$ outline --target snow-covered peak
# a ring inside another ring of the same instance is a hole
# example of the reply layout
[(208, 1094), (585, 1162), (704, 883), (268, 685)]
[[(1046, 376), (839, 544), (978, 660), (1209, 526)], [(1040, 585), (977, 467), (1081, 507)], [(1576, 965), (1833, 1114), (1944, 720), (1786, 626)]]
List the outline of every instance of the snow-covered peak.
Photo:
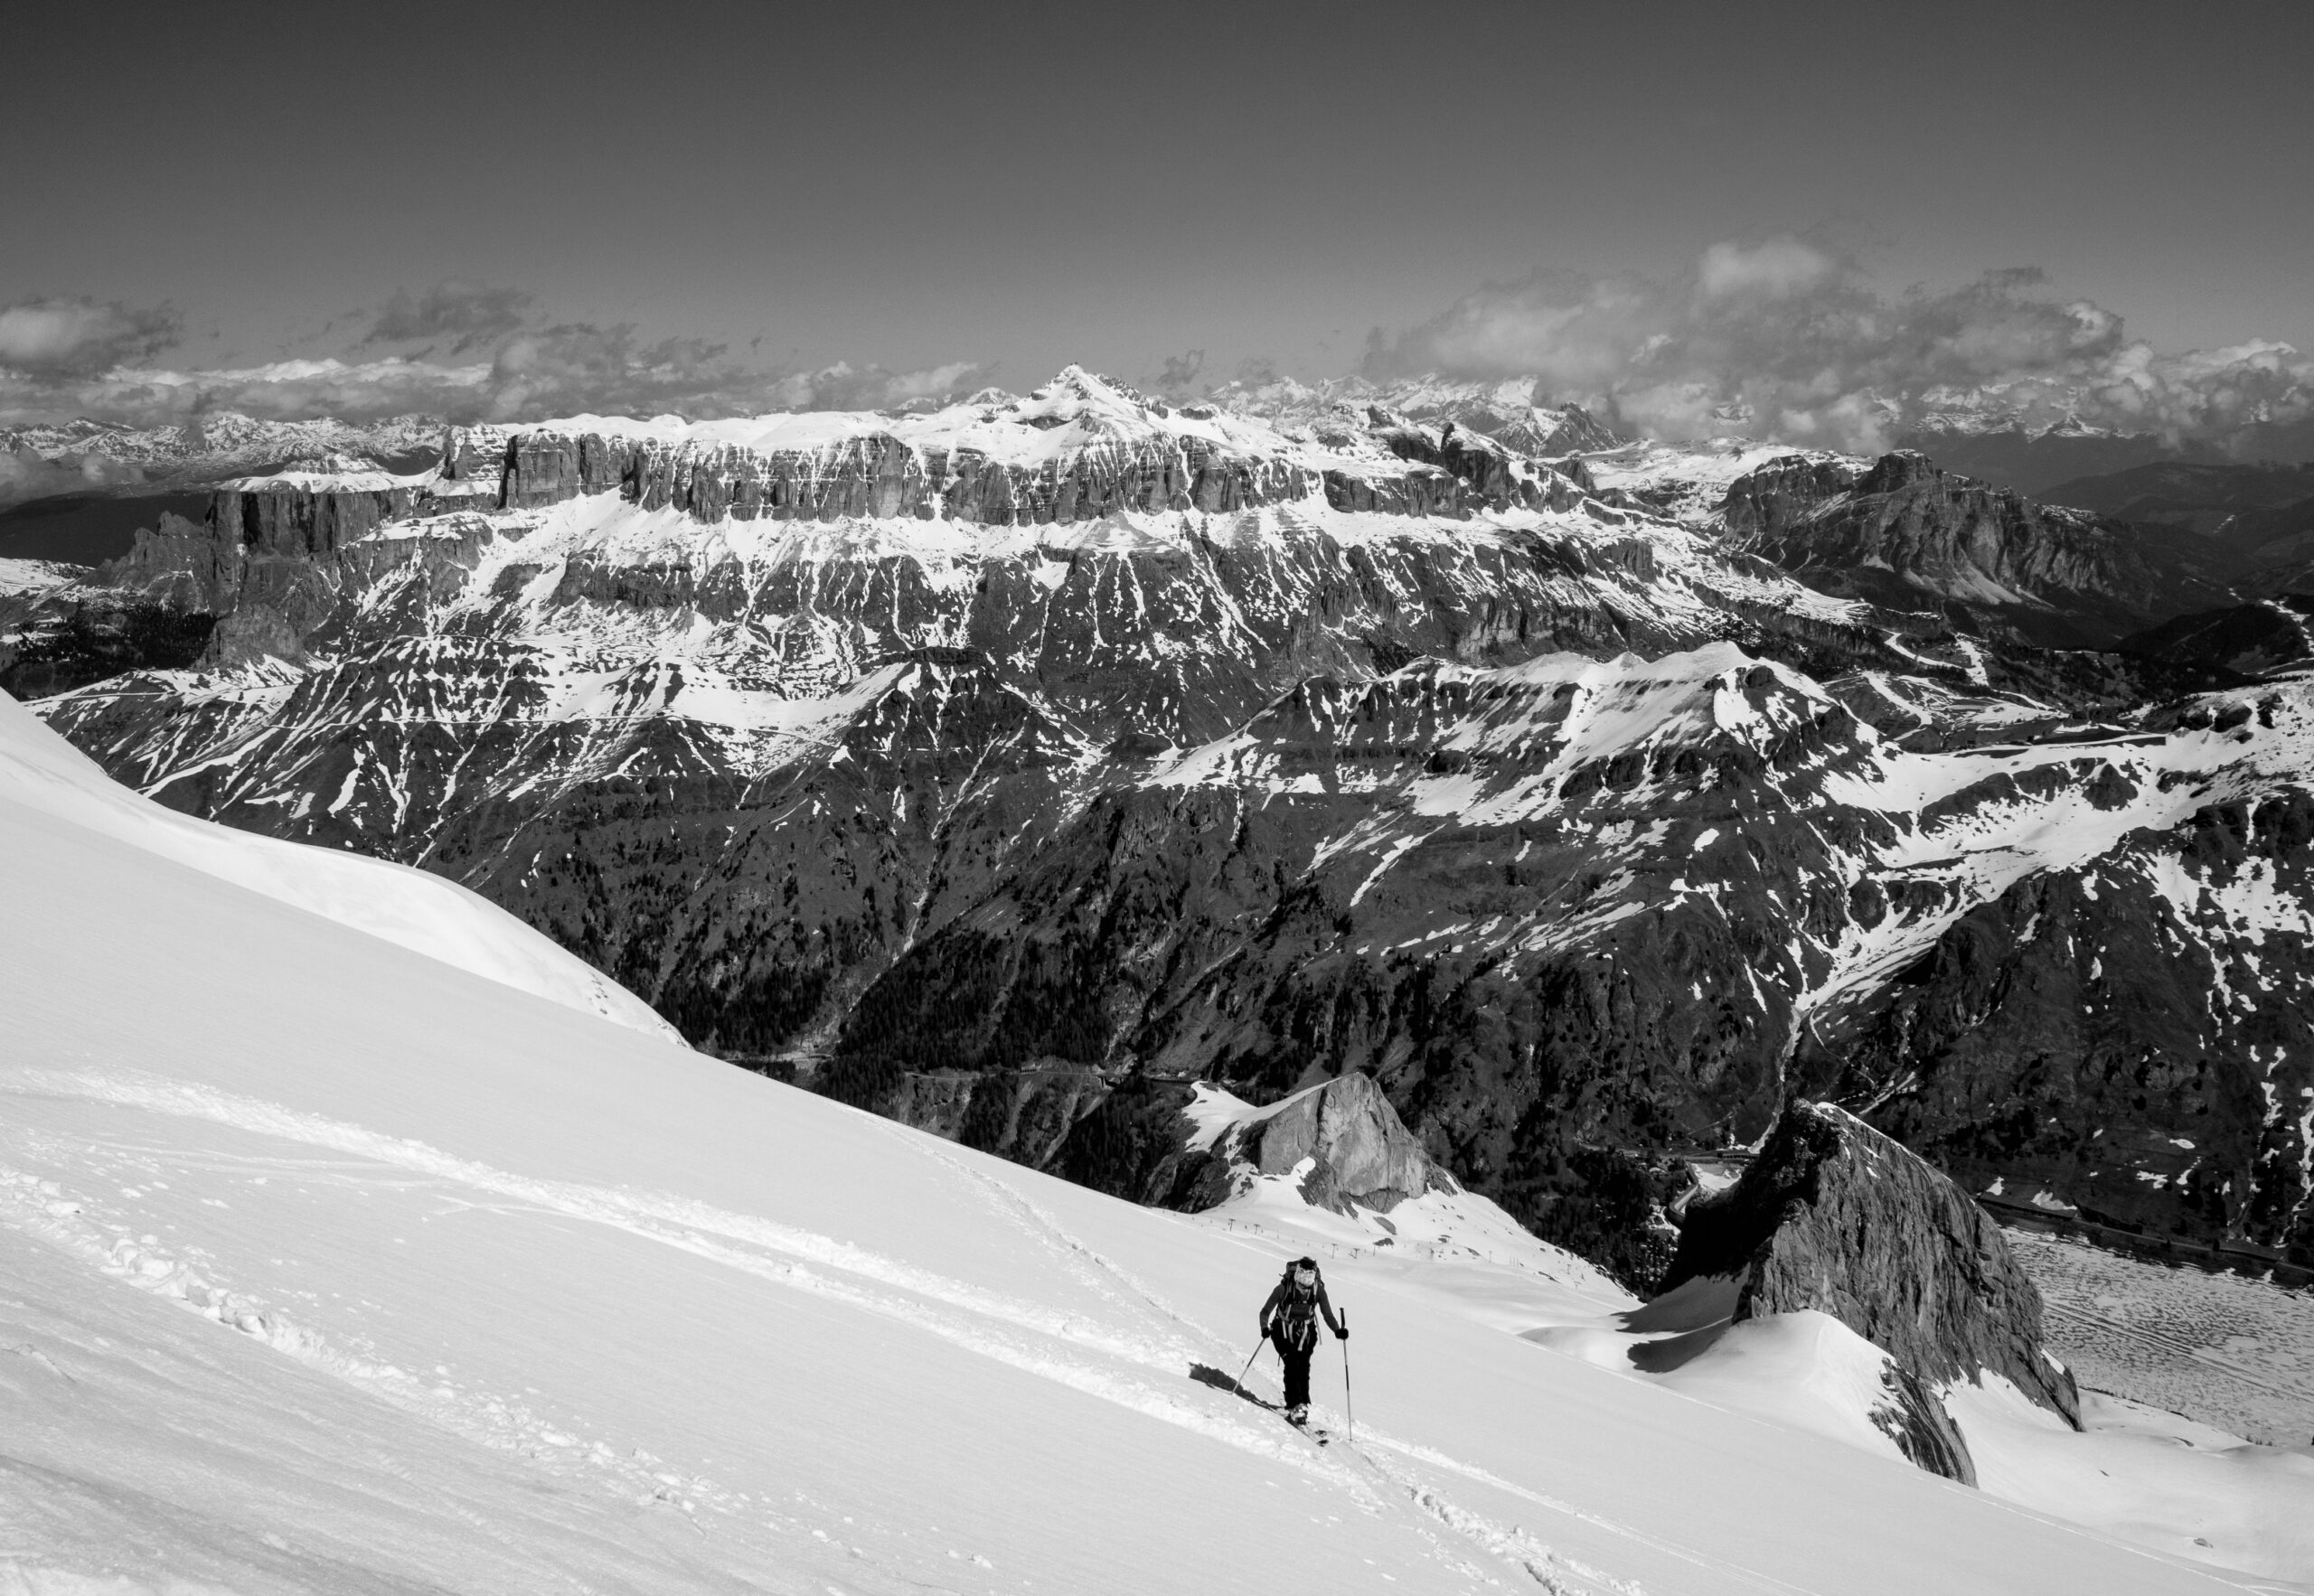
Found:
[(85, 568), (50, 561), (0, 557), (0, 596), (42, 593), (67, 586), (86, 575)]
[(1122, 417), (1148, 412), (1152, 406), (1137, 390), (1116, 379), (1091, 372), (1074, 362), (1063, 368), (1050, 382), (1035, 390), (1020, 404), (1024, 419), (1036, 416), (1043, 407), (1048, 414), (1080, 414), (1087, 409), (1106, 411)]
[(1811, 462), (1847, 461), (1860, 473), (1870, 462), (1861, 457), (1732, 437), (1683, 445), (1640, 443), (1586, 455), (1585, 465), (1602, 492), (1617, 492), (1695, 529), (1712, 527), (1733, 483), (1773, 461), (1793, 457)]
[(1354, 376), (1306, 384), (1286, 377), (1230, 383), (1214, 390), (1203, 403), (1226, 413), (1262, 418), (1285, 430), (1322, 435), (1359, 429), (1374, 412), (1409, 422), (1455, 426), (1533, 455), (1557, 455), (1613, 446), (1618, 440), (1610, 429), (1576, 406), (1553, 404), (1538, 379), (1524, 377), (1496, 380), (1453, 379), (1428, 374), (1383, 380)]

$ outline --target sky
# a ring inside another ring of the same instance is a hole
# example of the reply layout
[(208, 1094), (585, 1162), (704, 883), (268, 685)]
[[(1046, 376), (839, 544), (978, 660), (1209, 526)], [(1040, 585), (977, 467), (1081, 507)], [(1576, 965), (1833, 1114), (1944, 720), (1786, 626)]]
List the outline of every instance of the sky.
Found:
[[(1774, 398), (1830, 417), (1858, 383), (2000, 376), (2019, 360), (2072, 380), (2140, 346), (2139, 364), (2277, 341), (2314, 352), (2314, 172), (2302, 88), (2314, 66), (2314, 17), (2302, 4), (1771, 5), (892, 5), (416, 4), (389, 9), (241, 5), (49, 7), (11, 31), (0, 282), (0, 421), (82, 412), (130, 419), (218, 406), (275, 413), (456, 408), (510, 417), (560, 408), (718, 409), (898, 401), (992, 382), (1021, 390), (1071, 361), (1152, 385), (1427, 365), (1465, 375), (1535, 371), (1578, 398), (1687, 388), (1750, 393), (1762, 346), (1790, 361), (1827, 305), (1847, 329), (1803, 358), (1839, 371), (1773, 378)], [(1922, 303), (1993, 332), (1947, 339), (1968, 358), (1910, 362)], [(2015, 323), (2086, 303), (2089, 333), (2015, 340)], [(1731, 331), (1719, 283), (1789, 313)]]

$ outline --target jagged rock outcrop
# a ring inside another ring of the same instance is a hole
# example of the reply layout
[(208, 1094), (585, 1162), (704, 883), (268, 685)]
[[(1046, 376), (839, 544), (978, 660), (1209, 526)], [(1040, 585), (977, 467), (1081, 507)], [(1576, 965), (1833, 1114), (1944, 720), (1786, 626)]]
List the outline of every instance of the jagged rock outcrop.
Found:
[(1295, 1094), (1258, 1113), (1235, 1117), (1214, 1116), (1220, 1129), (1203, 1150), (1235, 1172), (1242, 1169), (1258, 1176), (1300, 1175), (1299, 1190), (1311, 1204), (1344, 1212), (1355, 1206), (1387, 1213), (1400, 1202), (1433, 1190), (1451, 1192), (1460, 1189), (1452, 1178), (1434, 1165), (1369, 1075), (1354, 1071)]
[(130, 551), (101, 569), (106, 583), (184, 613), (214, 615), (229, 611), (238, 600), (238, 550), (214, 535), (208, 526), (171, 512), (163, 512), (153, 528), (137, 530)]
[(1401, 1202), (1430, 1191), (1455, 1192), (1460, 1185), (1428, 1155), (1369, 1076), (1354, 1071), (1286, 1095), (1265, 1108), (1256, 1108), (1210, 1085), (1139, 1082), (1114, 1094), (1077, 1123), (1053, 1156), (1050, 1168), (1072, 1179), (1134, 1201), (1198, 1212), (1238, 1195), (1261, 1177), (1296, 1177), (1299, 1194), (1312, 1205), (1345, 1214), (1361, 1208), (1387, 1214)]
[(1737, 546), (1776, 549), (1830, 502), (1850, 491), (1864, 474), (1858, 462), (1840, 456), (1796, 454), (1779, 457), (1736, 479), (1727, 489), (1721, 508), (1724, 525)]
[(1772, 462), (1729, 486), (1722, 512), (1730, 539), (1822, 592), (1900, 608), (1937, 608), (1966, 628), (2055, 647), (2102, 647), (2183, 610), (2215, 607), (2230, 596), (2222, 580), (2228, 563), (2220, 549), (2193, 550), (2189, 533), (2151, 534), (2082, 512), (2035, 504), (2018, 494), (1943, 471), (1924, 455), (1902, 451), (1884, 455), (1860, 474), (1844, 462), (1794, 456)]
[(1579, 406), (1566, 405), (1555, 409), (1535, 406), (1517, 408), (1506, 414), (1474, 406), (1456, 416), (1464, 427), (1488, 435), (1509, 448), (1538, 457), (1563, 458), (1585, 451), (1612, 449), (1625, 440)]
[(440, 600), (453, 596), (498, 531), (481, 516), (446, 512), (428, 480), (394, 478), (356, 460), (297, 461), (276, 475), (239, 479), (217, 488), (202, 522), (165, 512), (153, 529), (139, 530), (130, 552), (102, 568), (103, 584), (178, 611), (227, 620), (244, 611), (238, 624), (221, 626), (212, 662), (229, 666), (267, 657), (300, 659), (310, 636), (344, 615), (352, 603), (397, 573), (415, 569)]
[(1834, 1105), (1801, 1101), (1787, 1108), (1739, 1180), (1726, 1191), (1688, 1203), (1678, 1253), (1664, 1282), (1666, 1291), (1704, 1277), (1740, 1280), (1734, 1321), (1812, 1309), (1837, 1319), (1889, 1354), (1925, 1395), (1938, 1386), (1995, 1373), (2077, 1428), (2080, 1399), (2071, 1375), (2044, 1349), (2040, 1293), (2008, 1250), (1998, 1225), (1967, 1193), (1902, 1145)]
[[(1372, 434), (1400, 458), (1438, 467), (1466, 490), (1478, 504), (1491, 509), (1567, 510), (1582, 499), (1585, 488), (1573, 475), (1538, 464), (1483, 433), (1448, 421), (1437, 429), (1378, 409), (1371, 411)], [(1450, 502), (1450, 512), (1468, 513), (1458, 499)]]

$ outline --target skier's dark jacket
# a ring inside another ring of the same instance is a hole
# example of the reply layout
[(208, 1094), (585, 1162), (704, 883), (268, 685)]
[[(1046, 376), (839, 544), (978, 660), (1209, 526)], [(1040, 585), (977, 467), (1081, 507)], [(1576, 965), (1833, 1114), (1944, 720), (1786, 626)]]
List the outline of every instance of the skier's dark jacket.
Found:
[(1306, 1291), (1293, 1280), (1294, 1267), (1290, 1265), (1263, 1306), (1260, 1317), (1263, 1334), (1282, 1347), (1303, 1352), (1313, 1348), (1317, 1340), (1317, 1320), (1322, 1316), (1339, 1338), (1345, 1333), (1329, 1301), (1322, 1273)]

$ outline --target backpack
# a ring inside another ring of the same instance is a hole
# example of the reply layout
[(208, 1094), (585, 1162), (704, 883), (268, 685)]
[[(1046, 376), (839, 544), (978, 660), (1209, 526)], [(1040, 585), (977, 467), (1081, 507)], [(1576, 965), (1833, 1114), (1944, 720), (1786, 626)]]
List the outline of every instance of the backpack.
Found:
[(1318, 1295), (1322, 1278), (1305, 1291), (1293, 1279), (1293, 1270), (1289, 1266), (1283, 1280), (1284, 1291), (1275, 1320), (1276, 1334), (1283, 1344), (1298, 1348), (1314, 1347), (1318, 1338)]

